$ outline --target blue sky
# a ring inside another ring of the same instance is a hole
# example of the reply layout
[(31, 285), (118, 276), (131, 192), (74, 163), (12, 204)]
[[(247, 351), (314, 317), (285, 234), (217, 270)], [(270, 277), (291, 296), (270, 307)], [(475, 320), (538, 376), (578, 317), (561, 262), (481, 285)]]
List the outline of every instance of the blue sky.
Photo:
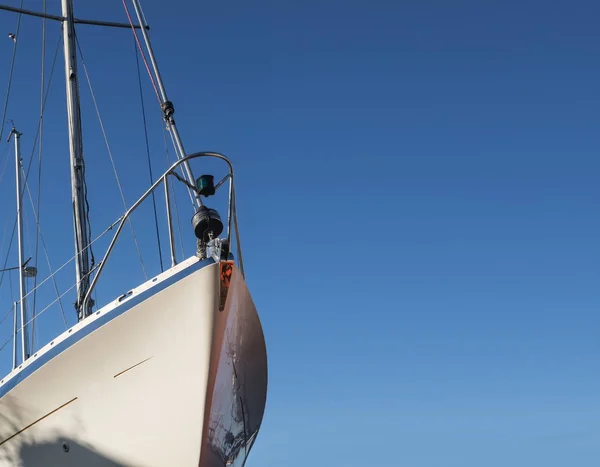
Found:
[[(264, 425), (247, 466), (409, 466), (414, 467), (597, 466), (600, 461), (599, 293), (600, 97), (598, 2), (482, 1), (418, 1), (174, 2), (167, 9), (162, 1), (144, 1), (164, 79), (188, 150), (216, 149), (232, 156), (237, 167), (240, 218), (249, 284), (262, 318), (269, 353), (270, 385)], [(145, 157), (133, 49), (129, 32), (81, 28), (79, 36), (122, 177), (127, 177), (126, 198), (132, 202), (146, 187)], [(94, 175), (89, 183), (96, 234), (120, 213), (120, 202), (92, 110), (88, 107), (86, 146)], [(42, 188), (68, 203), (67, 167), (61, 61), (49, 102), (56, 105), (56, 122), (48, 121), (44, 141), (47, 175), (56, 181)], [(9, 116), (34, 135), (39, 101), (39, 42), (20, 61)], [(56, 265), (71, 255), (68, 204), (61, 223), (48, 221), (48, 241), (55, 240)], [(147, 81), (145, 87), (156, 171), (165, 160), (159, 121)], [(76, 1), (77, 16), (124, 20), (120, 0), (99, 7)], [(24, 34), (39, 38), (39, 21), (23, 21)], [(14, 28), (15, 16), (2, 13), (0, 20), (8, 33)], [(0, 44), (0, 60), (9, 61), (12, 43)], [(143, 245), (153, 246), (154, 236), (138, 234)], [(53, 50), (58, 31), (49, 31), (48, 48)]]

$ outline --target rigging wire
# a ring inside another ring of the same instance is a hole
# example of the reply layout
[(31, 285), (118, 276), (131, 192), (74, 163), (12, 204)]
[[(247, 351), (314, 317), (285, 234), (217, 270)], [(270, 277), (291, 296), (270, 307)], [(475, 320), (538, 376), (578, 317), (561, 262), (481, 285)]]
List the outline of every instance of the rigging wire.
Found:
[(19, 330), (21, 330), (27, 325), (31, 323), (58, 301), (68, 293), (82, 282), (87, 279), (98, 269), (99, 265), (92, 268), (82, 277), (80, 281), (77, 281), (60, 295), (60, 296), (49, 304), (38, 313), (32, 316)]
[(6, 144), (5, 148), (0, 158), (4, 158), (4, 163), (1, 171), (0, 172), (0, 185), (2, 181), (5, 173), (8, 166), (8, 162), (10, 158), (11, 157), (7, 154), (9, 149), (10, 149), (10, 145)]
[[(43, 139), (43, 113), (45, 93), (45, 66), (46, 44), (46, 18), (42, 18), (42, 33), (41, 56), (41, 75), (40, 98), (39, 140), (38, 165), (37, 201), (37, 209), (38, 217), (41, 216), (40, 203), (41, 205), (42, 169)], [(34, 257), (34, 263), (38, 264), (40, 225), (36, 217), (36, 231)], [(33, 295), (32, 312), (35, 316), (37, 294), (35, 291)], [(34, 349), (34, 336), (36, 335), (35, 322), (32, 325), (32, 341), (31, 348)], [(43, 0), (42, 12), (46, 15), (46, 0)], [(34, 290), (37, 283), (37, 273), (34, 278)]]
[(13, 244), (14, 236), (16, 231), (17, 223), (16, 219), (15, 219), (9, 243), (8, 248), (3, 265), (2, 269), (4, 269), (0, 273), (0, 288), (1, 286), (4, 278), (5, 270), (7, 266), (11, 249)]
[[(54, 73), (56, 63), (59, 49), (62, 39), (62, 26), (54, 55), (51, 71), (49, 76), (48, 85), (41, 109), (40, 119), (42, 119), (47, 98)], [(27, 184), (37, 143), (41, 130), (40, 125), (38, 125), (31, 156), (26, 173), (25, 172), (23, 192), (18, 195), (22, 198), (25, 188), (29, 184)], [(3, 268), (6, 268), (9, 258), (13, 243), (17, 225), (17, 219), (15, 215), (15, 218), (9, 244), (5, 259)], [(50, 272), (52, 271), (46, 249), (44, 244), (44, 247)], [(0, 288), (4, 278), (4, 270), (0, 275)], [(12, 279), (9, 273), (9, 280), (12, 294)], [(57, 291), (56, 283), (53, 274), (52, 277)], [(39, 220), (36, 216), (36, 222), (39, 227)], [(37, 290), (37, 285), (33, 290), (34, 294)], [(5, 121), (5, 118), (2, 119), (2, 125)], [(8, 144), (6, 151), (11, 147)], [(27, 295), (31, 294), (31, 291), (27, 293)], [(10, 157), (7, 157), (7, 162)]]
[[(139, 55), (137, 47), (134, 46), (139, 90), (140, 92), (140, 98), (144, 130), (146, 150), (149, 174), (150, 182), (151, 186), (154, 182), (154, 179), (152, 169), (148, 136), (147, 122), (144, 101), (140, 67), (139, 64)], [(152, 199), (155, 223), (157, 242), (161, 272), (165, 271), (164, 270), (161, 242), (157, 211), (155, 191), (152, 191)]]
[[(170, 131), (170, 126), (167, 122), (168, 131), (171, 141), (176, 152), (178, 152), (177, 145), (175, 141), (174, 135), (172, 131)], [(193, 189), (189, 189), (189, 185), (187, 190), (190, 200), (193, 209), (195, 209), (195, 203), (193, 193)], [(183, 168), (181, 165), (175, 170), (179, 170), (183, 175)], [(187, 178), (184, 176), (182, 176), (182, 180)], [(181, 157), (185, 157), (185, 153), (184, 155)]]
[(0, 252), (2, 252), (6, 238), (6, 235), (8, 226), (8, 222), (5, 222), (1, 241), (0, 242)]
[[(56, 299), (44, 308), (38, 313), (34, 315), (25, 323), (21, 323), (21, 327), (17, 329), (17, 334), (20, 330), (22, 332), (26, 326), (33, 322), (46, 311), (58, 301), (64, 297), (68, 293), (84, 280), (87, 279), (96, 271), (97, 267), (94, 267), (82, 277), (80, 281), (77, 281), (64, 292)], [(0, 352), (12, 339), (12, 337), (5, 342), (0, 346)], [(76, 258), (76, 254), (69, 262)]]
[[(10, 149), (10, 145), (6, 143), (5, 149), (0, 157), (1, 158), (5, 157), (4, 161), (4, 165), (0, 174), (0, 185), (1, 185), (5, 171), (8, 166), (8, 162), (10, 158), (8, 154), (8, 150)], [(0, 242), (0, 254), (2, 253), (5, 244), (8, 225), (8, 219), (5, 219), (3, 232), (1, 241)]]
[[(9, 74), (3, 112), (0, 127), (0, 137), (2, 137), (5, 125), (7, 112), (9, 101), (16, 57), (22, 15), (20, 12), (17, 17), (17, 23), (15, 31), (15, 38), (13, 42), (13, 50), (9, 68)], [(5, 270), (7, 264), (16, 228), (17, 221), (15, 221), (8, 249), (3, 268)], [(3, 177), (7, 166), (9, 158), (7, 154), (5, 165), (0, 176), (0, 182)], [(0, 286), (4, 277), (4, 271), (0, 274)], [(12, 295), (12, 280), (9, 275), (11, 293)], [(22, 9), (24, 0), (21, 0), (19, 7)], [(9, 145), (7, 145), (6, 153), (8, 151)]]
[[(155, 80), (155, 76), (149, 66), (143, 49), (141, 44), (127, 5), (126, 0), (122, 0), (123, 5), (134, 36), (135, 41), (139, 50), (146, 68), (147, 72), (152, 84), (159, 103), (160, 108), (162, 109), (164, 95), (162, 99)], [(170, 121), (163, 115), (163, 119), (165, 120), (175, 152), (179, 154), (182, 159), (186, 156), (175, 142), (173, 131), (173, 127)], [(188, 190), (188, 192), (194, 211), (196, 207), (196, 203), (192, 191)], [(138, 6), (141, 12), (141, 15), (145, 23), (147, 24), (144, 13), (141, 9), (141, 6), (138, 2)], [(179, 170), (183, 171), (183, 167), (179, 167)]]
[[(25, 185), (32, 208), (35, 221), (38, 226), (38, 231), (41, 241), (47, 264), (57, 297), (60, 296), (58, 288), (51, 265), (48, 252), (41, 229), (39, 222), (39, 210), (37, 213), (36, 211), (33, 198), (29, 184), (25, 181)], [(59, 298), (59, 301), (58, 301), (64, 324), (66, 330), (68, 326), (64, 310), (62, 303)], [(37, 290), (37, 280), (34, 284), (33, 295), (34, 301), (36, 296)], [(33, 308), (33, 315), (35, 315), (35, 308)], [(35, 277), (37, 278), (37, 274)]]
[[(12, 274), (9, 273), (9, 285), (10, 291), (11, 301), (16, 307), (14, 296), (14, 290), (12, 278)], [(15, 311), (16, 313), (16, 308)]]
[[(29, 221), (25, 212), (24, 206), (22, 206), (22, 210), (23, 230), (22, 234), (23, 236), (23, 244), (24, 250), (26, 246), (26, 251), (30, 253), (33, 249), (31, 236), (31, 232), (29, 228)], [(22, 178), (24, 174), (23, 164), (23, 160), (21, 159), (19, 166), (21, 174)], [(24, 192), (25, 191), (23, 188), (23, 194), (21, 198), (21, 202), (23, 202)]]
[[(50, 275), (38, 284), (38, 288), (40, 287), (68, 265), (77, 258), (79, 254), (75, 254), (66, 261), (58, 268), (54, 272), (51, 277)], [(108, 227), (90, 243), (86, 249), (98, 241), (102, 238), (118, 224), (122, 221), (124, 215), (122, 215)], [(94, 271), (90, 271), (86, 276), (92, 273)], [(29, 292), (25, 297), (26, 297), (33, 292)], [(41, 236), (42, 240), (43, 240), (43, 235)]]
[[(46, 88), (46, 92), (43, 105), (41, 110), (40, 119), (42, 119), (44, 114), (45, 107), (47, 100), (54, 73), (58, 55), (62, 41), (62, 25), (58, 38), (57, 44), (55, 50), (52, 66), (49, 76), (48, 81)], [(39, 123), (38, 125), (34, 139), (34, 143), (32, 148), (31, 155), (26, 173), (25, 179), (27, 182), (34, 158), (34, 155), (37, 148), (38, 139), (39, 139), (41, 131)]]
[[(89, 269), (91, 270), (78, 282), (77, 282), (64, 292), (58, 296), (55, 300), (48, 305), (41, 311), (33, 316), (25, 325), (27, 325), (38, 317), (63, 297), (74, 288), (82, 281), (91, 275), (97, 268), (97, 267)], [(121, 222), (124, 216), (122, 215), (100, 234), (94, 239), (91, 242), (86, 248), (90, 248), (91, 245), (103, 238), (105, 234), (112, 230), (119, 222)], [(39, 287), (51, 279), (53, 280), (54, 276), (74, 260), (78, 257), (77, 253), (65, 262), (48, 277), (41, 282), (38, 286)], [(0, 346), (0, 352), (8, 342), (13, 338), (11, 337)], [(10, 280), (12, 297), (14, 297), (14, 292), (12, 284), (12, 278)], [(34, 291), (31, 291), (26, 294), (24, 298), (26, 298)], [(42, 244), (45, 245), (43, 235), (41, 235)], [(24, 326), (21, 326), (17, 331), (17, 332), (22, 330)]]
[[(59, 292), (55, 277), (55, 274), (52, 270), (48, 252), (41, 229), (39, 226), (39, 218), (36, 212), (32, 193), (28, 183), (26, 181), (24, 189), (27, 190), (32, 207), (35, 221), (39, 228), (39, 233), (46, 260), (50, 275), (49, 278), (51, 278), (58, 298), (51, 303), (53, 304), (58, 301), (65, 328), (66, 330), (68, 326), (64, 310), (61, 299), (63, 295)], [(26, 293), (24, 298), (31, 294), (35, 297), (37, 292), (37, 286), (34, 285), (34, 288), (30, 291)], [(32, 319), (32, 333), (33, 335), (35, 321)], [(34, 349), (34, 339), (32, 335), (31, 348)], [(10, 285), (12, 289), (12, 277), (9, 275)], [(36, 316), (34, 308), (31, 315)], [(22, 172), (24, 172), (23, 166), (21, 168)], [(37, 340), (39, 344), (39, 337)]]
[[(28, 249), (27, 251), (31, 252), (32, 250), (31, 237), (27, 217), (23, 212), (22, 218), (23, 220), (23, 234), (27, 240)], [(25, 278), (24, 283), (24, 294), (27, 295), (28, 293), (27, 281)], [(34, 340), (33, 337), (33, 331), (32, 329), (31, 344), (33, 345)], [(27, 302), (25, 308), (26, 315), (28, 311)], [(22, 174), (24, 171), (21, 163), (20, 167)], [(21, 270), (23, 267), (21, 265)], [(20, 298), (20, 292), (19, 295)], [(29, 347), (32, 348), (34, 347)]]
[[(28, 250), (26, 251), (31, 252), (32, 248), (31, 238), (28, 221), (27, 217), (25, 214), (23, 209), (22, 219), (23, 221), (23, 231), (22, 235), (27, 238), (26, 239)], [(28, 293), (27, 281), (25, 278), (24, 283), (24, 292), (26, 296)], [(21, 173), (23, 173), (23, 167), (22, 162), (19, 166), (21, 170)], [(25, 307), (25, 311), (27, 314), (27, 307)], [(21, 265), (21, 269), (24, 267)], [(25, 244), (25, 237), (24, 242)], [(19, 295), (20, 298), (20, 292)], [(33, 343), (33, 338), (32, 341)]]
[[(17, 22), (14, 41), (13, 50), (9, 71), (9, 75), (8, 82), (4, 107), (0, 129), (0, 137), (3, 137), (3, 133), (5, 125), (7, 112), (9, 101), (10, 93), (16, 58), (17, 49), (19, 40), (18, 41), (21, 22), (22, 13), (18, 13)], [(24, 1), (25, 0), (21, 0), (19, 8), (22, 9)]]
[[(3, 317), (0, 321), (0, 325), (1, 324), (5, 321), (7, 317), (11, 315), (11, 311), (13, 315), (13, 317), (16, 312), (14, 301), (11, 307)], [(3, 342), (0, 346), (0, 353), (12, 340), (13, 342), (13, 338), (17, 338), (14, 335), (14, 330), (11, 331), (11, 336)]]
[(0, 347), (0, 353), (6, 346), (7, 345), (12, 341), (13, 337), (11, 336), (10, 338), (3, 343)]
[[(86, 175), (86, 162), (84, 156), (83, 137), (78, 138), (81, 169), (81, 174), (83, 193), (83, 198), (85, 205), (85, 219), (87, 226), (87, 236), (86, 243), (89, 244), (92, 239), (92, 232), (90, 212), (90, 206), (88, 196), (88, 187)], [(76, 121), (80, 134), (82, 128), (80, 106), (81, 99), (80, 98), (79, 77), (77, 72), (74, 76), (75, 90), (74, 97), (75, 105), (78, 110), (76, 113), (77, 123)], [(95, 263), (95, 259), (93, 249), (89, 248), (90, 258), (90, 271), (94, 269)], [(73, 31), (75, 40), (77, 43), (77, 37), (74, 28)], [(71, 128), (71, 134), (75, 133), (73, 128)]]
[[(46, 97), (44, 101), (44, 109), (46, 103), (53, 75), (58, 54), (59, 47), (62, 39), (62, 26), (61, 29), (61, 34), (59, 34), (59, 40), (56, 48), (46, 93)], [(17, 225), (17, 217), (15, 214), (15, 218), (7, 252), (6, 255), (3, 267), (4, 270), (7, 264), (14, 239), (15, 234)], [(34, 141), (34, 145), (32, 151), (32, 156), (30, 159), (27, 170), (25, 176), (25, 185), (27, 184), (28, 178), (30, 172), (33, 159), (33, 155), (37, 144), (37, 140), (39, 136), (39, 125)], [(4, 271), (0, 273), (0, 288), (4, 278)], [(24, 191), (20, 194), (21, 198), (22, 198)], [(26, 188), (24, 186), (23, 190)]]
[(159, 105), (162, 105), (162, 102), (154, 76), (151, 71), (141, 44), (127, 5), (126, 0), (122, 0), (128, 20), (131, 26), (132, 31), (134, 35), (135, 42), (136, 42), (140, 52), (147, 71), (159, 103)]
[[(79, 51), (81, 61), (90, 91), (92, 99), (94, 105), (101, 129), (107, 150), (112, 166), (115, 177), (124, 207), (127, 211), (127, 205), (121, 183), (118, 174), (108, 139), (93, 89), (82, 51), (77, 37), (74, 37)], [(131, 218), (129, 218), (128, 222), (131, 228), (133, 238), (145, 279), (149, 279), (147, 273), (137, 239)]]
[[(169, 183), (169, 189), (172, 193), (171, 198), (174, 204), (176, 221), (177, 229), (180, 242), (181, 254), (182, 258), (186, 257), (185, 256), (184, 249), (184, 245), (181, 230), (181, 225), (179, 216), (179, 212), (177, 202), (177, 198), (174, 185)], [(167, 162), (167, 166), (171, 166), (171, 157), (169, 152), (168, 145), (166, 137), (166, 131), (163, 126), (163, 137), (165, 148), (165, 155)]]
[(2, 324), (14, 309), (14, 303), (10, 308), (0, 320), (0, 325)]

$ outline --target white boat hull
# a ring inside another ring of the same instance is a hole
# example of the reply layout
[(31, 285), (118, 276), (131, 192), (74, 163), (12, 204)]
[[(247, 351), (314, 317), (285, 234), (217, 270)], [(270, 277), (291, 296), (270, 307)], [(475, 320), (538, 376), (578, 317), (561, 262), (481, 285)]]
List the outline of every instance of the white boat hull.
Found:
[[(243, 464), (262, 420), (266, 397), (267, 373), (265, 344), (258, 316), (241, 274), (234, 267), (229, 289), (221, 274), (224, 263), (203, 264), (193, 258), (135, 290), (121, 302), (115, 301), (47, 346), (5, 379), (0, 389), (0, 466), (50, 467), (121, 466), (217, 467)], [(225, 301), (221, 302), (223, 290), (228, 290)]]

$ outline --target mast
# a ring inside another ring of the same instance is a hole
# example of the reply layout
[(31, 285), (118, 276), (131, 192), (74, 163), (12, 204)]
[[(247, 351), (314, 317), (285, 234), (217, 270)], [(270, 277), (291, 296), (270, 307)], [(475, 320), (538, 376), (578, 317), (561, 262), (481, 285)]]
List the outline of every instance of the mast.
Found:
[(61, 0), (64, 19), (63, 28), (66, 87), (66, 97), (68, 117), (71, 178), (76, 261), (77, 299), (76, 305), (79, 321), (90, 314), (93, 303), (91, 299), (83, 310), (82, 304), (90, 283), (90, 260), (88, 227), (88, 216), (86, 204), (81, 119), (78, 86), (77, 63), (73, 9), (73, 0)]
[(27, 318), (25, 279), (25, 268), (24, 253), (23, 230), (22, 205), (21, 169), (20, 134), (13, 126), (9, 138), (14, 134), (15, 140), (15, 155), (16, 177), (16, 193), (17, 215), (17, 223), (19, 278), (19, 309), (20, 321), (22, 329), (21, 338), (21, 345), (22, 363), (29, 357), (29, 346)]

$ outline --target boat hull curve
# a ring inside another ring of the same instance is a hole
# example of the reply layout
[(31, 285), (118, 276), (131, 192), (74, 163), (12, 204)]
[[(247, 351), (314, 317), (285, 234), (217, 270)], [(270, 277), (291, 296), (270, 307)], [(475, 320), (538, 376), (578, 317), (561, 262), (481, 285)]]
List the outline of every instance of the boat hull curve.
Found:
[[(267, 370), (265, 341), (256, 310), (242, 276), (236, 268), (230, 266), (231, 279), (223, 280), (224, 263), (200, 262), (193, 257), (175, 271), (148, 282), (102, 315), (94, 318), (103, 324), (85, 323), (65, 339), (74, 339), (68, 346), (57, 339), (56, 347), (66, 347), (28, 374), (25, 367), (0, 388), (0, 466), (48, 467), (113, 466), (149, 466), (214, 467), (243, 465), (261, 424), (266, 400)], [(35, 355), (40, 361), (55, 350), (48, 346)], [(85, 335), (86, 326), (95, 328)]]

